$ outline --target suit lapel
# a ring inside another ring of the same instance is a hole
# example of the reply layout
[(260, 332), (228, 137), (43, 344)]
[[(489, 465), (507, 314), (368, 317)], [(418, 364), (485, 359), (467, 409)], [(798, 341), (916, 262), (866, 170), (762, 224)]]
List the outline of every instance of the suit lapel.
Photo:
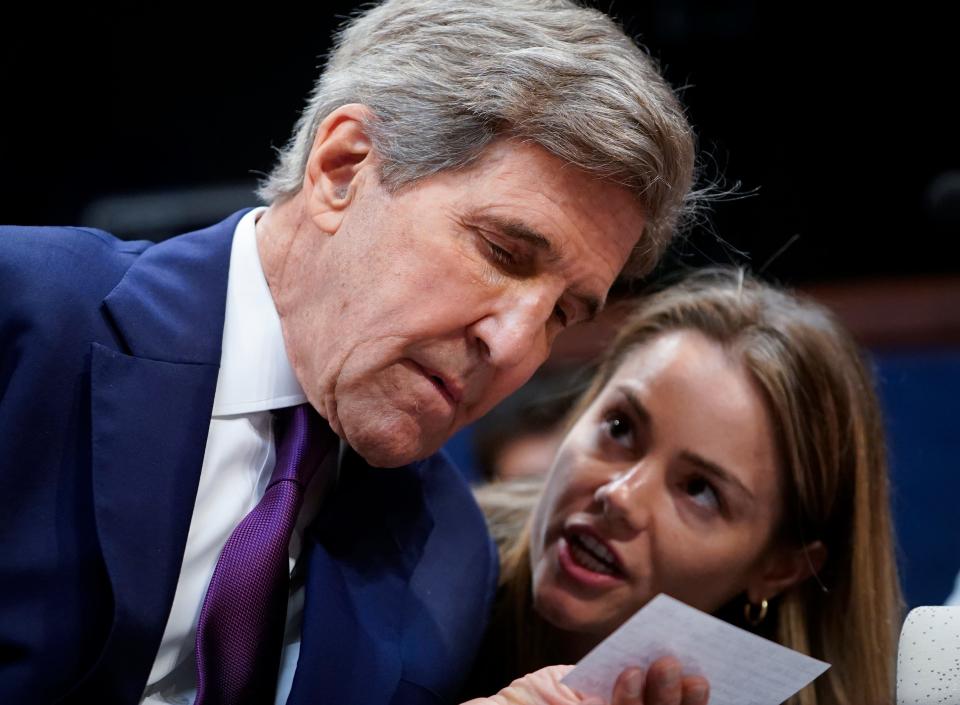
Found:
[(369, 703), (389, 703), (402, 675), (401, 640), (408, 609), (409, 582), (434, 523), (425, 507), (417, 465), (394, 470), (370, 468), (353, 453), (347, 454), (342, 465), (339, 485), (310, 532), (307, 583), (300, 655), (288, 703), (294, 705), (318, 702)]
[(163, 631), (176, 586), (203, 457), (218, 373), (232, 235), (242, 212), (215, 226), (166, 241), (145, 251), (103, 303), (116, 331), (120, 351), (93, 342), (91, 350), (91, 390), (93, 489), (98, 536), (114, 599), (113, 623), (99, 660), (77, 694), (88, 692), (112, 702), (135, 702), (143, 689)]

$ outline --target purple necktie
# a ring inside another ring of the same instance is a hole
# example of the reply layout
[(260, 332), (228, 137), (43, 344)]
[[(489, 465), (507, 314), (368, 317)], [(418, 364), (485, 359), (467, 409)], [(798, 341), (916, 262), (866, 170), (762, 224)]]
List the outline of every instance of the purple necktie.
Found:
[(268, 486), (260, 501), (231, 533), (219, 557), (201, 609), (196, 638), (197, 694), (195, 705), (235, 705), (273, 702), (284, 634), (289, 585), (288, 547), (306, 487), (326, 452), (337, 439), (326, 423), (308, 403), (275, 412), (276, 464)]

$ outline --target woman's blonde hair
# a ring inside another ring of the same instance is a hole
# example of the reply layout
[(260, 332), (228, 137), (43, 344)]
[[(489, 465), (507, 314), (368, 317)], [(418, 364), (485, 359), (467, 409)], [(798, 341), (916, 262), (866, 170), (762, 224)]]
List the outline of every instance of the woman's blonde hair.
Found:
[[(765, 394), (785, 481), (782, 518), (778, 536), (781, 543), (799, 548), (819, 539), (827, 548), (826, 562), (813, 577), (784, 591), (773, 601), (764, 632), (779, 643), (833, 664), (831, 670), (789, 701), (792, 705), (837, 705), (893, 702), (895, 643), (902, 610), (890, 519), (885, 442), (881, 416), (870, 373), (857, 345), (829, 312), (819, 305), (759, 281), (734, 268), (716, 268), (698, 272), (642, 301), (623, 327), (570, 418), (577, 418), (592, 403), (631, 351), (662, 333), (679, 329), (696, 330), (725, 347), (742, 362)], [(530, 593), (529, 536), (526, 529), (514, 546), (504, 550), (502, 578), (512, 620), (532, 609)], [(517, 632), (520, 668), (538, 667), (543, 655), (528, 619), (523, 637)]]

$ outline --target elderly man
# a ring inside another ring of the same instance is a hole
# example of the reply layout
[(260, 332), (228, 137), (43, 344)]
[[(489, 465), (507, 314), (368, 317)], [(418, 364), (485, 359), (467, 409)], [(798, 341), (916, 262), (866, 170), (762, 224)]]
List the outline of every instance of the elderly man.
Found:
[(560, 0), (390, 0), (347, 23), (281, 159), (260, 192), (270, 206), (233, 215), (218, 225), (153, 245), (82, 228), (0, 229), (0, 444), (3, 524), (0, 560), (0, 702), (433, 703), (454, 693), (478, 643), (496, 580), (495, 557), (469, 492), (437, 451), (444, 440), (520, 386), (544, 360), (558, 332), (597, 314), (615, 277), (642, 273), (654, 263), (687, 204), (693, 169), (692, 138), (682, 110), (648, 58), (603, 14)]

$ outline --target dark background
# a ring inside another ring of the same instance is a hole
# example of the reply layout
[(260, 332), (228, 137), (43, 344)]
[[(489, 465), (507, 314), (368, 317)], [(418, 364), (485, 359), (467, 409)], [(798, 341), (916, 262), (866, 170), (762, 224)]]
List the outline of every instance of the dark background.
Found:
[[(672, 85), (684, 87), (683, 98), (700, 138), (707, 176), (754, 195), (716, 205), (709, 228), (698, 228), (673, 262), (746, 261), (758, 270), (796, 234), (800, 237), (765, 270), (767, 275), (796, 284), (879, 275), (955, 274), (960, 268), (953, 241), (958, 226), (959, 112), (954, 103), (957, 62), (945, 39), (952, 23), (913, 4), (883, 14), (874, 7), (869, 14), (808, 4), (658, 0), (640, 5), (621, 2), (603, 3), (659, 58)], [(0, 46), (0, 180), (0, 222), (79, 225), (91, 203), (110, 195), (228, 186), (241, 191), (272, 164), (273, 147), (284, 143), (314, 78), (331, 30), (357, 3), (334, 2), (318, 7), (271, 4), (255, 16), (212, 18), (193, 10), (149, 3), (135, 9), (48, 12), (41, 7), (8, 17)], [(953, 172), (953, 194), (935, 207), (937, 178)]]
[[(711, 218), (669, 255), (665, 267), (731, 261), (748, 264), (768, 277), (806, 287), (843, 286), (854, 332), (899, 320), (893, 330), (861, 340), (901, 341), (913, 321), (929, 314), (933, 323), (911, 338), (934, 346), (878, 353), (876, 369), (891, 435), (895, 508), (904, 581), (909, 604), (936, 604), (950, 591), (959, 565), (960, 531), (953, 506), (960, 489), (958, 406), (960, 395), (960, 261), (955, 244), (960, 227), (960, 151), (956, 39), (945, 12), (911, 2), (886, 11), (781, 3), (655, 0), (646, 3), (604, 2), (660, 61), (670, 82), (679, 88), (700, 139), (705, 177), (739, 189), (744, 197), (715, 204)], [(255, 201), (250, 193), (258, 175), (270, 169), (275, 147), (284, 143), (322, 62), (331, 30), (357, 3), (331, 2), (315, 6), (272, 3), (243, 16), (207, 17), (208, 8), (147, 4), (121, 10), (55, 10), (37, 4), (5, 11), (0, 52), (0, 223), (97, 225), (126, 236), (158, 238), (208, 223)], [(898, 313), (893, 311), (910, 291), (920, 291)], [(891, 288), (891, 280), (910, 282), (904, 289)], [(865, 286), (881, 299), (863, 299)]]

